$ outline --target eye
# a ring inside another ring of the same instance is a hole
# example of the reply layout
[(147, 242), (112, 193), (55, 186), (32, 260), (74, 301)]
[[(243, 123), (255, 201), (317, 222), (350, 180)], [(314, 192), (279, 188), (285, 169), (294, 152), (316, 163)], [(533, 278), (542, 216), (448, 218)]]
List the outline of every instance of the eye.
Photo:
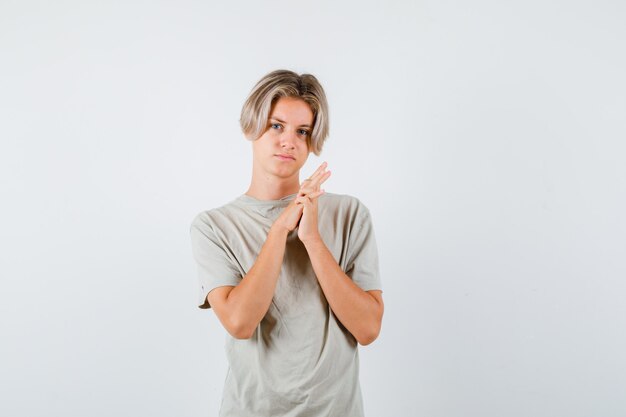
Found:
[(309, 131), (308, 131), (304, 129), (300, 129), (299, 132), (300, 134), (304, 136), (308, 136), (309, 135)]
[(273, 123), (269, 126), (274, 129), (279, 129), (277, 128), (283, 127), (278, 123)]

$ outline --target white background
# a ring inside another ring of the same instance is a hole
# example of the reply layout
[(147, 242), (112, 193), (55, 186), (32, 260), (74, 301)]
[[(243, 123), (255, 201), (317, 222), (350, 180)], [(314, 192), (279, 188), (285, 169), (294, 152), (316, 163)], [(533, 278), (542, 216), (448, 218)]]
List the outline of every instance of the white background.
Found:
[(361, 380), (367, 416), (489, 417), (626, 416), (626, 220), (626, 123), (626, 5), (620, 1), (364, 1), (334, 2), (252, 1), (248, 2), (165, 1), (0, 1), (0, 183), (1, 189), (0, 416), (217, 416), (225, 372), (224, 331), (212, 312), (196, 308), (196, 271), (189, 240), (189, 225), (196, 213), (228, 202), (248, 189), (252, 150), (237, 126), (241, 106), (255, 82), (272, 69), (284, 68), (316, 75), (328, 93), (332, 131), (321, 158), (311, 156), (302, 175), (307, 175), (324, 159), (333, 173), (325, 190), (358, 196), (371, 210), (379, 246), (386, 310), (380, 339), (361, 350)]

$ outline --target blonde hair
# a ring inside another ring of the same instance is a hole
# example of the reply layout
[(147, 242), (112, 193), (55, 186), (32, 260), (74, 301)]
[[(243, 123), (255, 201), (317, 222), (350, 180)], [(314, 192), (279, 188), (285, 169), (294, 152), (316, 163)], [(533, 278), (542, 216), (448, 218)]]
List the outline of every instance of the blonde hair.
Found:
[(254, 87), (243, 105), (240, 118), (240, 124), (242, 131), (247, 139), (252, 141), (258, 139), (268, 128), (268, 121), (272, 107), (280, 97), (290, 97), (302, 99), (310, 106), (314, 116), (311, 134), (308, 145), (310, 151), (319, 156), (325, 141), (329, 133), (329, 127), (328, 106), (324, 90), (318, 80), (312, 74), (305, 74), (299, 75), (293, 71), (285, 70), (275, 70), (264, 76)]

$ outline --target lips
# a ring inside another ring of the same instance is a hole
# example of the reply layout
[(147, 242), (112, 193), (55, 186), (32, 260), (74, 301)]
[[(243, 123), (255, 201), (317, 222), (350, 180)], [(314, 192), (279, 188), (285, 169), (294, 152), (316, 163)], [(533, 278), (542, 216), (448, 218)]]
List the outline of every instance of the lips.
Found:
[(295, 160), (295, 157), (291, 156), (293, 155), (285, 154), (278, 154), (274, 156), (276, 156), (281, 159), (286, 160)]

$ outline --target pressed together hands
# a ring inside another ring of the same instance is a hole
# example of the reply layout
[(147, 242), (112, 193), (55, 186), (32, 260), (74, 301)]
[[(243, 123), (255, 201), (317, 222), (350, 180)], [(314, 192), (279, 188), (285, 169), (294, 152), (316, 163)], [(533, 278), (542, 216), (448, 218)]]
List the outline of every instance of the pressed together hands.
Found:
[(223, 286), (215, 288), (208, 293), (208, 300), (223, 325), (232, 336), (239, 339), (246, 339), (252, 337), (271, 304), (284, 257), (287, 234), (298, 227), (298, 237), (305, 244), (314, 271), (326, 298), (336, 316), (361, 345), (370, 344), (379, 334), (383, 312), (383, 305), (380, 290), (365, 292), (360, 288), (345, 274), (322, 241), (318, 228), (318, 197), (325, 192), (320, 187), (329, 177), (331, 173), (324, 161), (310, 177), (302, 182), (296, 198), (290, 202), (273, 224), (255, 262), (237, 286)]
[(274, 225), (283, 227), (288, 231), (292, 231), (298, 226), (298, 236), (300, 240), (304, 242), (308, 240), (316, 239), (320, 237), (317, 223), (318, 217), (318, 197), (325, 192), (319, 187), (331, 176), (331, 171), (327, 170), (327, 163), (323, 162), (309, 178), (304, 180), (296, 197), (283, 211), (279, 217), (275, 221)]
[(208, 293), (208, 300), (220, 320), (229, 333), (236, 338), (250, 338), (256, 330), (258, 325), (267, 312), (272, 301), (283, 260), (285, 252), (287, 234), (295, 229), (299, 224), (298, 236), (303, 243), (310, 243), (314, 245), (321, 240), (317, 225), (317, 198), (325, 192), (320, 189), (321, 184), (330, 176), (330, 171), (326, 171), (327, 164), (323, 163), (314, 173), (311, 177), (303, 181), (296, 197), (282, 212), (273, 224), (255, 262), (237, 286), (224, 286), (215, 288)]

